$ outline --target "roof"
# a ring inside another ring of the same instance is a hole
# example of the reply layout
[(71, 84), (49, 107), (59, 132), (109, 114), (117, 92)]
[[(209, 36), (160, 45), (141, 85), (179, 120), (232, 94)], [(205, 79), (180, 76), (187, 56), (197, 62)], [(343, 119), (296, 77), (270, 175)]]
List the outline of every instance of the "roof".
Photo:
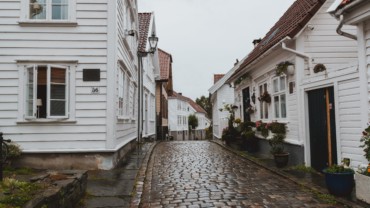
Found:
[(172, 96), (171, 94), (170, 98), (175, 98), (181, 100), (182, 100), (189, 103), (189, 104), (195, 111), (199, 113), (203, 113), (207, 115), (207, 112), (199, 105), (191, 99), (182, 95), (183, 94), (176, 93), (178, 92), (173, 91)]
[(141, 52), (145, 52), (146, 46), (147, 46), (149, 30), (151, 21), (152, 13), (140, 13), (138, 14), (139, 18), (139, 43), (138, 50)]
[(237, 70), (235, 74), (250, 64), (282, 40), (287, 37), (294, 38), (305, 26), (313, 16), (320, 8), (326, 0), (296, 0), (277, 22), (275, 24), (266, 35), (258, 45), (256, 46)]
[(214, 74), (214, 84), (218, 81), (223, 77), (226, 75), (224, 74)]
[(168, 80), (170, 77), (171, 71), (172, 59), (172, 55), (168, 53), (163, 50), (158, 48), (158, 52), (160, 68), (160, 80)]

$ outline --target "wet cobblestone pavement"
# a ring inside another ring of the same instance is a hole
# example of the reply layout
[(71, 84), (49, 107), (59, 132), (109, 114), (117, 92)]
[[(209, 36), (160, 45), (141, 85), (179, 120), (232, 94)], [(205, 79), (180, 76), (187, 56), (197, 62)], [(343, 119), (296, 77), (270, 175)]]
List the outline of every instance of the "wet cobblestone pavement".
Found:
[(154, 149), (149, 163), (146, 182), (144, 188), (141, 207), (255, 207), (343, 207), (339, 204), (333, 205), (329, 204), (319, 199), (312, 193), (302, 188), (294, 183), (279, 176), (249, 161), (235, 155), (224, 149), (216, 144), (206, 141), (188, 141), (184, 142), (162, 142)]

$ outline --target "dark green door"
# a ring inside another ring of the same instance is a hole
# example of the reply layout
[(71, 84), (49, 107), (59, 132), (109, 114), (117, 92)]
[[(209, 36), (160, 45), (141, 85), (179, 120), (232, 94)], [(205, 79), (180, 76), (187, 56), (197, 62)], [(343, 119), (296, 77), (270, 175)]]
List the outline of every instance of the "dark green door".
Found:
[(242, 90), (243, 98), (243, 111), (244, 121), (251, 121), (250, 115), (248, 111), (246, 110), (251, 106), (250, 101), (250, 94), (249, 87), (246, 88)]
[(334, 92), (333, 87), (332, 87), (309, 91), (308, 94), (309, 116), (310, 147), (311, 149), (311, 165), (315, 170), (321, 171), (327, 167), (331, 164), (335, 164), (337, 160), (336, 137), (335, 115), (335, 111)]

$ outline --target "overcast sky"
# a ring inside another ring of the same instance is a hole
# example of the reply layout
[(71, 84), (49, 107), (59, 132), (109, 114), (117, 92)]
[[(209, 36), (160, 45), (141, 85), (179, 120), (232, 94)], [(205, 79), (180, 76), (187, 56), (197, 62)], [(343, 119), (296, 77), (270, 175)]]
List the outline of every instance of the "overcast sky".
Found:
[(178, 92), (182, 92), (184, 96), (194, 99), (203, 95), (208, 96), (208, 90), (213, 84), (213, 74), (225, 73), (231, 69), (237, 59), (241, 60), (245, 56), (253, 49), (252, 41), (258, 38), (262, 38), (295, 0), (259, 0), (255, 1), (247, 0), (138, 0), (139, 6), (139, 12), (149, 12), (154, 11), (157, 30), (157, 34), (159, 38), (158, 47), (172, 55), (173, 59), (173, 76), (174, 90)]

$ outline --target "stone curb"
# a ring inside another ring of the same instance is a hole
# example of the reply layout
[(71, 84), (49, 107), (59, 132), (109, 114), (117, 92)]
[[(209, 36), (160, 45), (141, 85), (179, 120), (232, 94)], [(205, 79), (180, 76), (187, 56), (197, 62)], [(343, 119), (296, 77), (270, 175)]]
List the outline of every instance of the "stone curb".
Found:
[[(304, 182), (300, 181), (293, 177), (281, 171), (276, 168), (272, 168), (258, 161), (254, 158), (251, 156), (242, 155), (233, 149), (224, 145), (219, 142), (211, 140), (209, 140), (209, 141), (218, 145), (238, 156), (251, 162), (270, 171), (271, 172), (282, 177), (291, 181), (296, 184), (312, 191), (315, 193), (325, 194), (329, 194), (327, 191), (320, 187), (316, 187), (312, 184), (308, 182), (304, 181)], [(333, 196), (337, 202), (341, 204), (350, 207), (357, 208), (361, 208), (363, 207), (355, 203), (351, 202), (339, 197)]]
[(144, 183), (146, 178), (146, 175), (148, 167), (149, 162), (152, 155), (153, 150), (157, 144), (158, 145), (160, 142), (155, 141), (154, 144), (152, 144), (146, 153), (145, 157), (142, 162), (141, 166), (137, 175), (136, 178), (135, 186), (133, 191), (133, 195), (131, 199), (130, 206), (130, 208), (135, 208), (140, 206), (138, 205), (140, 205), (144, 187)]

